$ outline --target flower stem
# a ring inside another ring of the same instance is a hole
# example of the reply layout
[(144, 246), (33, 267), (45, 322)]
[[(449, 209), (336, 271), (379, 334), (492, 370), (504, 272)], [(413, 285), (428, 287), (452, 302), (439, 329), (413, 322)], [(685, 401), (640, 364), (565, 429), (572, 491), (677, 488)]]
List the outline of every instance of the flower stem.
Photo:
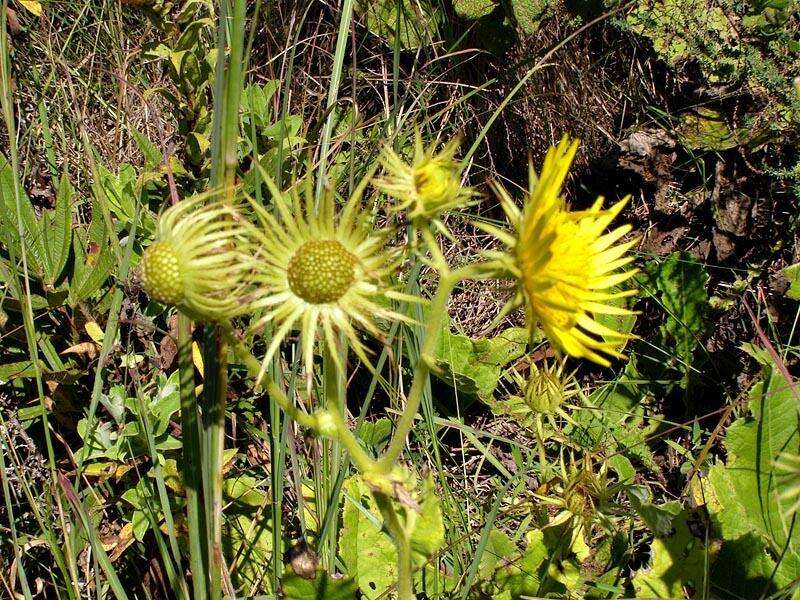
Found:
[(406, 404), (397, 423), (394, 434), (386, 450), (378, 461), (378, 468), (380, 472), (388, 473), (400, 455), (404, 446), (406, 438), (413, 426), (413, 422), (419, 408), (430, 371), (430, 362), (440, 338), (443, 319), (446, 315), (446, 306), (447, 300), (454, 287), (460, 279), (459, 272), (448, 272), (442, 274), (438, 290), (430, 306), (427, 316), (427, 324), (424, 342), (415, 368), (412, 385), (406, 400)]
[(222, 470), (223, 464), (225, 411), (227, 388), (227, 342), (220, 332), (218, 326), (209, 325), (206, 330), (205, 349), (206, 378), (204, 382), (203, 399), (203, 422), (204, 438), (203, 477), (206, 519), (209, 563), (210, 593), (211, 600), (219, 600), (222, 596), (223, 564), (222, 547)]
[(415, 600), (416, 597), (413, 590), (413, 570), (410, 534), (401, 524), (391, 498), (381, 492), (373, 492), (373, 496), (382, 515), (386, 526), (395, 544), (398, 556), (397, 600)]
[[(340, 442), (349, 453), (352, 461), (361, 472), (374, 471), (378, 463), (364, 451), (354, 434), (350, 431), (340, 412), (332, 410), (327, 412), (336, 428), (336, 434)], [(302, 412), (290, 400), (268, 373), (261, 375), (261, 384), (266, 390), (272, 400), (295, 421), (303, 427), (318, 431), (318, 422), (314, 415)], [(236, 337), (229, 325), (223, 327), (223, 334), (230, 345), (235, 355), (243, 364), (251, 377), (258, 378), (261, 368), (259, 361), (252, 355), (243, 342)]]
[(192, 357), (191, 323), (188, 317), (178, 314), (178, 349), (183, 450), (182, 472), (184, 485), (186, 492), (190, 564), (194, 598), (205, 598), (207, 593), (208, 560), (207, 545), (205, 541), (208, 537), (202, 504), (201, 442), (195, 391), (194, 367)]

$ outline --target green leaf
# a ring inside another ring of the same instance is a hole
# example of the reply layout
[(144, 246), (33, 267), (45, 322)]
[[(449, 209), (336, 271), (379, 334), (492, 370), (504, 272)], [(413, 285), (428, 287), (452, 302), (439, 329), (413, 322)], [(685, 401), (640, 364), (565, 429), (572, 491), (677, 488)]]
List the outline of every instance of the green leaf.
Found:
[(633, 579), (633, 584), (637, 598), (657, 598), (683, 600), (686, 596), (684, 589), (688, 587), (697, 590), (702, 589), (707, 572), (707, 567), (712, 561), (713, 557), (709, 555), (710, 551), (704, 547), (702, 541), (691, 533), (688, 524), (689, 514), (684, 510), (673, 520), (674, 532), (667, 537), (656, 538), (651, 545), (652, 562), (650, 566), (637, 572)]
[(252, 589), (262, 590), (270, 579), (268, 575), (272, 553), (272, 535), (270, 521), (262, 515), (255, 519), (246, 514), (226, 514), (223, 530), (223, 541), (224, 551), (229, 565), (233, 566), (233, 578), (237, 586), (243, 586), (242, 597), (250, 597)]
[(135, 217), (136, 203), (136, 187), (137, 177), (135, 168), (127, 163), (120, 166), (117, 174), (112, 173), (101, 163), (98, 168), (100, 177), (100, 182), (111, 210), (123, 223), (131, 223)]
[(87, 231), (73, 235), (73, 251), (75, 259), (72, 278), (70, 282), (68, 303), (73, 306), (97, 292), (111, 273), (115, 260), (113, 253), (107, 239), (105, 224), (101, 215), (95, 213)]
[(429, 0), (356, 0), (355, 5), (356, 14), (363, 20), (366, 27), (369, 31), (385, 39), (391, 47), (397, 42), (401, 48), (410, 49), (430, 43), (433, 39), (442, 16), (438, 3), (434, 3)]
[(43, 230), (43, 235), (47, 260), (45, 266), (44, 283), (52, 286), (61, 274), (66, 264), (71, 247), (72, 237), (72, 222), (74, 189), (65, 172), (60, 178), (56, 198), (56, 203), (53, 211), (46, 211), (42, 216)]
[(482, 398), (490, 398), (500, 379), (503, 367), (525, 354), (529, 334), (525, 328), (510, 328), (491, 339), (482, 338), (474, 340), (466, 336), (452, 333), (449, 327), (449, 320), (445, 320), (439, 344), (434, 356), (436, 377), (455, 388), (460, 394)]
[(15, 178), (11, 165), (7, 160), (4, 155), (0, 154), (0, 235), (3, 243), (13, 247), (18, 259), (21, 258), (22, 245), (18, 225), (21, 220), (22, 238), (25, 244), (27, 262), (30, 274), (40, 279), (43, 275), (46, 262), (46, 250), (40, 226), (28, 197), (21, 185), (19, 189), (19, 216), (17, 212), (17, 202), (14, 187)]
[[(750, 532), (737, 539), (725, 542), (711, 569), (711, 581), (716, 594), (726, 599), (753, 598), (767, 597), (777, 591), (776, 579), (773, 575), (775, 568), (775, 562), (767, 553), (763, 539)], [(789, 579), (780, 585), (785, 585), (793, 581)]]
[(794, 300), (800, 300), (800, 263), (797, 263), (788, 267), (783, 270), (783, 274), (789, 282), (790, 286), (786, 292), (786, 296)]
[(646, 397), (646, 390), (636, 383), (641, 379), (638, 373), (636, 357), (631, 356), (625, 370), (616, 381), (611, 382), (595, 390), (589, 397), (587, 403), (592, 408), (578, 411), (573, 415), (574, 424), (565, 429), (571, 439), (582, 446), (594, 450), (605, 447), (611, 454), (622, 451), (629, 459), (637, 459), (653, 471), (659, 470), (647, 441), (658, 425), (657, 421), (648, 422), (646, 418), (646, 410), (642, 402)]
[(135, 128), (131, 127), (129, 130), (134, 140), (145, 159), (145, 169), (148, 170), (157, 168), (163, 163), (163, 155), (153, 142)]
[(423, 563), (437, 552), (443, 546), (445, 531), (440, 500), (435, 488), (432, 477), (428, 477), (423, 484), (420, 505), (420, 512), (417, 516), (411, 538), (411, 546), (418, 563)]
[(798, 407), (800, 403), (788, 383), (776, 367), (765, 367), (763, 379), (754, 385), (750, 393), (750, 408), (753, 415), (739, 418), (728, 428), (725, 445), (728, 455), (727, 464), (718, 463), (710, 469), (709, 478), (713, 488), (715, 502), (708, 505), (724, 539), (734, 540), (750, 532), (761, 535), (774, 552), (782, 552), (786, 546), (789, 557), (800, 552), (800, 528), (794, 527), (788, 510), (794, 500), (790, 498), (780, 499), (784, 478), (775, 463), (782, 452), (797, 453), (800, 446), (800, 434), (798, 430)]
[(709, 299), (707, 289), (709, 277), (704, 268), (693, 256), (685, 252), (676, 252), (669, 255), (665, 261), (658, 266), (652, 276), (652, 284), (659, 293), (659, 297), (667, 315), (666, 323), (661, 327), (662, 347), (673, 348), (677, 359), (681, 361), (679, 369), (684, 372), (682, 387), (686, 387), (693, 355), (706, 329), (705, 317), (709, 306)]
[(226, 498), (231, 501), (236, 502), (242, 505), (257, 508), (266, 504), (267, 495), (263, 490), (259, 489), (259, 480), (249, 475), (240, 474), (236, 476), (226, 478), (223, 483), (223, 491)]
[(318, 570), (314, 579), (306, 579), (289, 570), (282, 578), (282, 599), (287, 600), (354, 600), (357, 596), (357, 585), (351, 577), (343, 577), (335, 579), (321, 569)]
[(681, 114), (679, 123), (675, 130), (676, 135), (683, 146), (691, 150), (708, 150), (721, 151), (736, 147), (747, 140), (744, 131), (732, 130), (721, 113), (712, 109), (702, 107), (695, 110)]
[(493, 0), (454, 0), (453, 7), (457, 15), (462, 18), (469, 19), (478, 19), (490, 14), (497, 8), (498, 4)]
[(652, 504), (649, 491), (644, 486), (632, 485), (626, 489), (627, 494), (633, 508), (648, 528), (657, 536), (662, 537), (668, 535), (672, 528), (672, 524), (674, 517), (681, 511), (681, 505), (677, 502), (670, 502), (659, 506)]
[(354, 578), (365, 598), (374, 599), (380, 596), (397, 581), (397, 554), (393, 541), (381, 530), (382, 522), (379, 516), (379, 511), (366, 484), (356, 475), (347, 480), (344, 484), (345, 499), (342, 519), (343, 525), (339, 540), (339, 550), (348, 574)]

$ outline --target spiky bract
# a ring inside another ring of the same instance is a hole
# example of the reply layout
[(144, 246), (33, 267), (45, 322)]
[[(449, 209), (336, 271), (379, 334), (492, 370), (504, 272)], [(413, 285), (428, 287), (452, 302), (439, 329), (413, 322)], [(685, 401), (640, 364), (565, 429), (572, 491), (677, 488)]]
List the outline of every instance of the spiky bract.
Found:
[(391, 208), (395, 212), (406, 212), (410, 221), (424, 220), (433, 222), (443, 230), (439, 217), (446, 211), (465, 206), (474, 193), (470, 188), (461, 186), (461, 167), (454, 157), (460, 142), (457, 138), (449, 141), (439, 153), (435, 153), (435, 145), (424, 148), (420, 133), (416, 132), (415, 136), (413, 160), (410, 165), (388, 146), (384, 148), (381, 158), (386, 173), (384, 177), (375, 180), (375, 186), (399, 201)]
[(245, 308), (247, 277), (252, 265), (252, 246), (247, 224), (242, 222), (236, 208), (230, 207), (219, 201), (209, 201), (206, 196), (199, 196), (181, 202), (165, 210), (158, 219), (155, 242), (148, 247), (143, 256), (140, 266), (141, 279), (144, 289), (153, 299), (166, 304), (176, 306), (194, 319), (209, 321), (221, 321), (242, 313)]

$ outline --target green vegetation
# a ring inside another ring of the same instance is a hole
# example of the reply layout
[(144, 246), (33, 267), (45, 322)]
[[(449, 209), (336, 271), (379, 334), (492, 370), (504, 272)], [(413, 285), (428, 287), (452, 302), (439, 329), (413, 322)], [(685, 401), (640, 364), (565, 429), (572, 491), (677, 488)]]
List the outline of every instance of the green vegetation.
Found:
[[(798, 5), (790, 1), (633, 0), (627, 3), (533, 0), (137, 1), (65, 4), (15, 0), (0, 11), (0, 475), (0, 596), (12, 598), (285, 598), (289, 599), (792, 598), (800, 596), (800, 453), (798, 177)], [(603, 108), (587, 119), (575, 101), (597, 97)], [(532, 105), (561, 105), (546, 121)], [(577, 134), (589, 138), (571, 161)]]

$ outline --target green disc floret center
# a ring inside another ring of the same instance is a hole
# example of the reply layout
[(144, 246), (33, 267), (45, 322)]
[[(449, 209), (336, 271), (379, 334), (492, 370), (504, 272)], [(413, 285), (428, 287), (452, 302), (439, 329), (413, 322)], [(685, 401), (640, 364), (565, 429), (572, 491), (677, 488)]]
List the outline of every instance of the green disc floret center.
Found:
[(159, 241), (148, 247), (144, 254), (141, 265), (142, 281), (145, 290), (151, 298), (168, 305), (177, 305), (184, 299), (185, 289), (179, 257), (173, 245), (169, 242)]
[(288, 265), (287, 273), (290, 289), (298, 296), (311, 304), (321, 304), (334, 302), (343, 296), (354, 282), (356, 259), (341, 243), (335, 240), (313, 240), (304, 243), (295, 253)]

